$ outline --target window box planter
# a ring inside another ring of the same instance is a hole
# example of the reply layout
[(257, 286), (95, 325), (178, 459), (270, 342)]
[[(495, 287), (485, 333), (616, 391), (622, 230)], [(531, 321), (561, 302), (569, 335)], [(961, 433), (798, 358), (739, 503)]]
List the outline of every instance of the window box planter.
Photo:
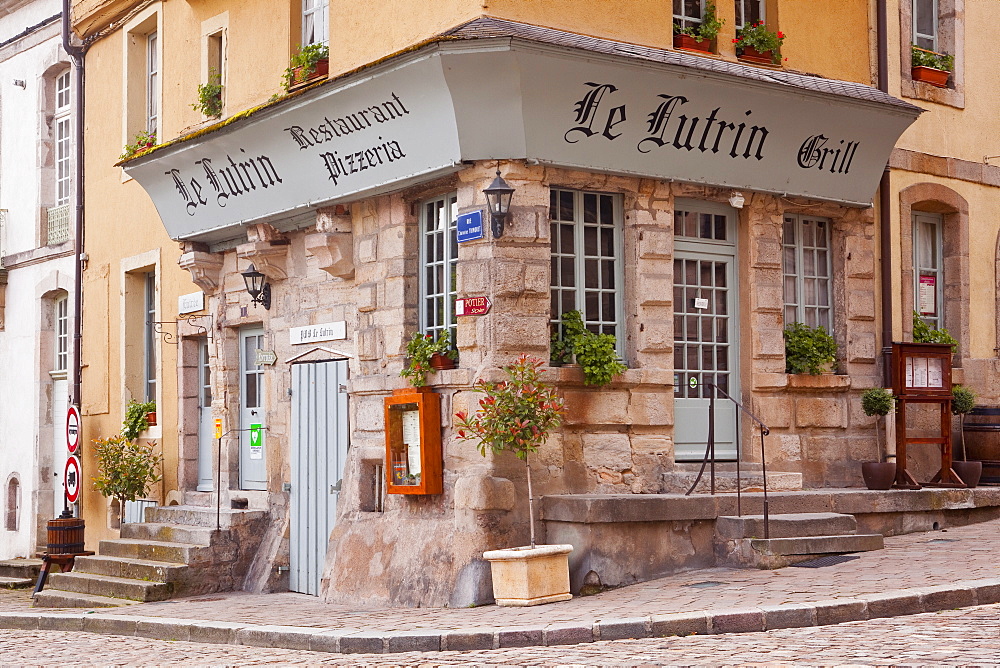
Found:
[(690, 51), (698, 53), (714, 53), (714, 40), (702, 39), (700, 41), (691, 35), (683, 34), (675, 34), (673, 37), (673, 45), (675, 49)]
[(770, 65), (774, 65), (772, 50), (760, 51), (750, 46), (744, 46), (738, 55), (738, 59), (742, 61), (758, 64)]
[(921, 81), (940, 88), (946, 88), (950, 72), (944, 70), (923, 66), (915, 66), (911, 68), (911, 76), (914, 81)]
[(316, 61), (314, 68), (306, 77), (303, 72), (307, 69), (306, 66), (293, 68), (293, 75), (291, 81), (291, 88), (297, 88), (327, 77), (329, 72), (329, 58)]
[(431, 367), (438, 371), (454, 369), (456, 368), (456, 364), (454, 360), (447, 356), (439, 353), (434, 353), (430, 359), (430, 363)]

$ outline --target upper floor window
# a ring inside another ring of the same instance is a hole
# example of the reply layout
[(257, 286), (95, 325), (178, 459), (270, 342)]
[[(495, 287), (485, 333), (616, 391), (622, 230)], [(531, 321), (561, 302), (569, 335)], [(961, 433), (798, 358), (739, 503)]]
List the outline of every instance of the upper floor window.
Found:
[(54, 301), (55, 356), (55, 360), (54, 371), (64, 373), (68, 370), (69, 346), (69, 328), (68, 305), (68, 297), (64, 295)]
[(54, 122), (56, 191), (55, 206), (69, 205), (71, 189), (71, 148), (70, 85), (71, 77), (69, 69), (56, 77), (55, 84), (55, 96), (56, 100)]
[(811, 327), (823, 326), (827, 331), (832, 331), (832, 288), (830, 220), (798, 215), (785, 215), (783, 226), (784, 321), (786, 325), (799, 321)]
[(420, 326), (422, 331), (436, 336), (448, 330), (454, 343), (456, 326), (455, 315), (457, 256), (457, 198), (454, 193), (424, 203), (421, 212), (420, 226), (421, 231), (420, 248), (421, 272), (420, 279)]
[(156, 399), (157, 368), (155, 347), (156, 341), (155, 325), (156, 321), (156, 272), (147, 272), (145, 276), (144, 307), (145, 318), (144, 337), (144, 400), (148, 402)]
[(302, 46), (319, 43), (326, 44), (328, 40), (328, 26), (329, 0), (302, 0)]
[(593, 332), (617, 336), (620, 350), (623, 332), (622, 277), (622, 218), (620, 198), (613, 194), (552, 189), (550, 193), (551, 297), (551, 316), (553, 323), (559, 322), (563, 313), (573, 310), (580, 311), (585, 325)]
[(673, 21), (674, 25), (680, 28), (684, 28), (695, 27), (701, 24), (703, 15), (704, 4), (704, 0), (673, 0)]
[(938, 51), (939, 42), (938, 35), (938, 0), (912, 0), (912, 43), (921, 48), (933, 51)]
[(146, 71), (146, 130), (154, 136), (158, 136), (159, 94), (159, 58), (157, 49), (158, 33), (154, 31), (148, 34), (146, 38), (146, 60), (147, 64)]
[(746, 25), (751, 25), (760, 22), (765, 21), (765, 4), (764, 0), (735, 0), (735, 28), (740, 29)]

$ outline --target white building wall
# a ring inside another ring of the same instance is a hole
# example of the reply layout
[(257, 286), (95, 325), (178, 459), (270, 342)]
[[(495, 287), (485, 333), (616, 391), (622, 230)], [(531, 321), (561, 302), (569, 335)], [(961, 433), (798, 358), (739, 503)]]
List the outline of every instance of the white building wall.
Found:
[[(67, 383), (56, 386), (50, 374), (54, 359), (52, 297), (73, 292), (73, 240), (48, 246), (44, 225), (46, 208), (54, 205), (55, 183), (52, 116), (54, 109), (52, 74), (70, 65), (68, 57), (61, 51), (60, 20), (44, 23), (61, 12), (60, 0), (16, 0), (0, 6), (0, 43), (7, 42), (0, 47), (0, 209), (7, 209), (5, 227), (0, 243), (8, 281), (3, 298), (4, 310), (0, 332), (0, 538), (0, 559), (33, 556), (38, 546), (45, 544), (45, 522), (58, 513), (53, 489), (60, 487), (65, 456), (54, 448), (56, 433), (61, 433), (65, 415), (53, 414), (54, 389), (64, 396)], [(15, 475), (21, 486), (16, 530), (8, 529), (8, 482)], [(13, 38), (34, 27), (28, 34)]]

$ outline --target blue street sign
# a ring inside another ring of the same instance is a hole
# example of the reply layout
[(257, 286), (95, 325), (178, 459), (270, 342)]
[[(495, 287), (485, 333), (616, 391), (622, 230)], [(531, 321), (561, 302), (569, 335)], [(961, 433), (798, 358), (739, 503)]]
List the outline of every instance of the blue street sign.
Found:
[(484, 230), (482, 220), (482, 210), (478, 210), (459, 215), (456, 222), (457, 232), (457, 240), (459, 243), (473, 240), (483, 239), (484, 235)]

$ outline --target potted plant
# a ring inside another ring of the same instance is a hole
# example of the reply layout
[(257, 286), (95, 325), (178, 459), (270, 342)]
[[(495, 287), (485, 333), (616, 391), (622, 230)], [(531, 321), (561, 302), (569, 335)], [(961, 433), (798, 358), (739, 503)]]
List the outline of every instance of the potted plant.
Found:
[(499, 382), (478, 381), (473, 388), (483, 394), (476, 414), (456, 413), (455, 426), (459, 440), (477, 441), (480, 454), (512, 452), (526, 464), (530, 545), (484, 552), (484, 559), (490, 561), (495, 599), (499, 606), (528, 606), (570, 599), (568, 561), (572, 545), (536, 545), (531, 471), (527, 456), (544, 444), (548, 437), (561, 423), (564, 403), (551, 386), (541, 381), (540, 369), (544, 361), (521, 354), (515, 363), (502, 369), (508, 378)]
[(222, 99), (223, 87), (221, 83), (221, 78), (217, 70), (211, 68), (209, 72), (208, 83), (198, 84), (198, 102), (191, 105), (194, 110), (199, 111), (205, 116), (210, 117), (220, 117), (223, 108)]
[(449, 330), (444, 330), (436, 339), (430, 334), (415, 333), (407, 344), (406, 351), (408, 362), (399, 374), (408, 379), (416, 387), (426, 386), (426, 373), (454, 368), (458, 355), (451, 342)]
[(869, 388), (861, 394), (861, 400), (862, 408), (866, 416), (875, 417), (876, 439), (878, 454), (878, 460), (873, 462), (862, 462), (862, 475), (867, 488), (871, 490), (888, 490), (892, 485), (896, 476), (896, 463), (887, 461), (888, 457), (883, 455), (888, 449), (882, 446), (878, 422), (895, 408), (895, 398), (889, 390), (879, 387)]
[(127, 404), (123, 422), (122, 436), (130, 441), (134, 441), (139, 435), (150, 427), (156, 424), (156, 405), (155, 401), (143, 402), (137, 402), (131, 399)]
[(952, 386), (952, 397), (951, 410), (954, 415), (960, 416), (960, 434), (961, 452), (960, 457), (953, 459), (952, 467), (955, 472), (969, 488), (977, 487), (982, 474), (982, 461), (967, 461), (966, 456), (966, 450), (964, 428), (966, 415), (974, 409), (976, 401), (976, 393), (969, 388), (961, 384)]
[(732, 41), (736, 46), (738, 59), (761, 64), (773, 64), (777, 65), (781, 63), (780, 49), (786, 37), (782, 31), (772, 32), (765, 27), (763, 20), (753, 24), (746, 25), (737, 31), (737, 37)]
[(147, 495), (151, 485), (159, 481), (162, 477), (156, 470), (162, 467), (163, 456), (154, 453), (155, 444), (150, 442), (144, 444), (138, 443), (121, 435), (105, 439), (96, 439), (94, 449), (97, 463), (98, 475), (93, 478), (95, 489), (104, 496), (118, 500), (121, 516), (124, 517), (125, 503)]
[(823, 326), (811, 327), (799, 322), (794, 322), (784, 328), (783, 335), (785, 343), (786, 361), (786, 372), (794, 374), (808, 374), (817, 375), (829, 370), (835, 362), (838, 347), (836, 342)]
[(156, 144), (156, 134), (144, 130), (137, 133), (134, 138), (132, 143), (126, 144), (121, 155), (119, 157), (120, 160), (125, 160), (142, 154), (152, 149)]
[(706, 53), (713, 53), (713, 43), (725, 21), (717, 17), (715, 4), (709, 0), (705, 7), (702, 22), (698, 25), (682, 28), (675, 24), (673, 42), (674, 48)]
[(923, 49), (915, 45), (911, 45), (911, 78), (915, 81), (921, 81), (937, 87), (947, 87), (948, 78), (954, 67), (954, 56)]
[(957, 348), (958, 342), (945, 328), (937, 329), (932, 328), (921, 318), (919, 313), (914, 310), (912, 323), (913, 339), (913, 343), (945, 344), (950, 345), (954, 353)]
[(300, 48), (290, 59), (289, 64), (283, 75), (284, 88), (288, 91), (297, 86), (328, 75), (329, 69), (329, 50), (326, 44), (311, 44)]
[(614, 377), (622, 373), (626, 368), (619, 360), (616, 350), (616, 338), (608, 334), (596, 334), (588, 330), (583, 322), (581, 313), (576, 309), (563, 314), (559, 331), (552, 333), (551, 358), (557, 365), (570, 363), (574, 360), (583, 369), (585, 385), (603, 386), (609, 384)]

